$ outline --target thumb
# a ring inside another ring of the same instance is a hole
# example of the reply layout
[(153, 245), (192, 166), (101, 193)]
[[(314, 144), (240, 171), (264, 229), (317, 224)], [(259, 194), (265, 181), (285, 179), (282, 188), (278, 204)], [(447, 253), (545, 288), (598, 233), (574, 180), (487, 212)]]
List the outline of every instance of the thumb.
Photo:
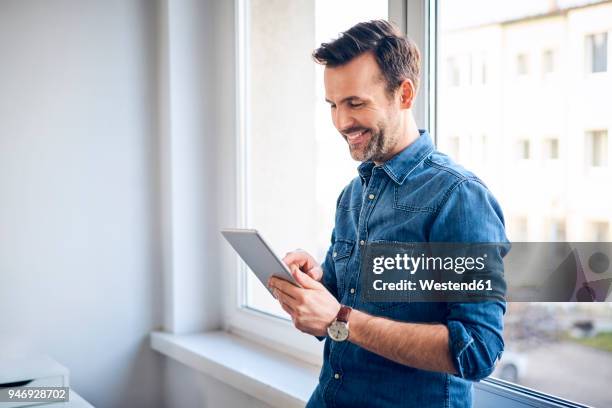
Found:
[(322, 286), (319, 282), (315, 280), (306, 273), (302, 272), (298, 267), (294, 265), (291, 269), (292, 274), (297, 282), (304, 288), (309, 289), (317, 289)]

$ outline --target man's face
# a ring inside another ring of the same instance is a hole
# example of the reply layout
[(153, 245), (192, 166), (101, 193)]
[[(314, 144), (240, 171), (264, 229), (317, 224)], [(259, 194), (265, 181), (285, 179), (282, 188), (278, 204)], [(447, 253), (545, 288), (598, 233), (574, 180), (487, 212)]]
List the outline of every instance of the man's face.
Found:
[(326, 66), (324, 74), (326, 101), (330, 104), (333, 124), (347, 142), (353, 159), (359, 161), (372, 160), (376, 162), (383, 162), (389, 159), (390, 153), (398, 142), (400, 125), (400, 114), (399, 101), (389, 96), (386, 90), (386, 83), (372, 53), (364, 53), (344, 65), (332, 68)]

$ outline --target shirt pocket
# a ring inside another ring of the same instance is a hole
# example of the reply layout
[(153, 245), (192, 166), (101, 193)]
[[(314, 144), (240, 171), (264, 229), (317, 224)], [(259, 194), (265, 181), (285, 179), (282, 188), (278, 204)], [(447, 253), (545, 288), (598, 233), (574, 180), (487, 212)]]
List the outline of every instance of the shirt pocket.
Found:
[[(389, 301), (385, 302), (379, 301), (365, 301), (363, 297), (360, 296), (359, 303), (359, 309), (377, 316), (392, 318), (397, 318), (398, 312), (401, 317), (403, 311), (409, 307), (411, 303), (407, 301)], [(388, 246), (408, 244), (408, 242), (389, 240), (377, 239), (370, 242), (372, 244), (377, 244), (388, 245)], [(406, 249), (407, 253), (411, 257), (413, 253), (413, 249)]]
[(346, 274), (347, 264), (352, 252), (355, 242), (350, 240), (340, 239), (336, 239), (333, 246), (332, 253), (332, 259), (333, 259), (337, 285), (339, 298), (342, 298), (345, 286), (344, 282), (347, 278)]

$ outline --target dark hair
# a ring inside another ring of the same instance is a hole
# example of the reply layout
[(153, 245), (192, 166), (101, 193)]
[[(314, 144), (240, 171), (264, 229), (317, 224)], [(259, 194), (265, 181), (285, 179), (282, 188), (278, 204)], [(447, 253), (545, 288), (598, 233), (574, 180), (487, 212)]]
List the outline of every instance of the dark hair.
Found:
[(401, 33), (397, 27), (385, 20), (373, 20), (366, 22), (359, 23), (342, 33), (340, 37), (329, 43), (322, 43), (320, 47), (313, 52), (312, 57), (318, 63), (330, 67), (336, 67), (345, 64), (366, 52), (372, 52), (385, 79), (387, 92), (391, 95), (404, 80), (410, 79), (417, 90), (419, 85), (420, 63), (420, 53), (415, 43)]

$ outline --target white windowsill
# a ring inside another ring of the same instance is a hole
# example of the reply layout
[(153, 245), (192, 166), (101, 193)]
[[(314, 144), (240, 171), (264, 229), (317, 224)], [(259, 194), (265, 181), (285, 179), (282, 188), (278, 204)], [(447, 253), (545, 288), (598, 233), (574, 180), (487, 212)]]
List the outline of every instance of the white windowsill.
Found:
[(319, 368), (284, 354), (251, 342), (235, 335), (221, 331), (217, 331), (198, 334), (178, 335), (162, 332), (151, 332), (151, 348), (192, 368), (230, 385), (270, 405), (278, 407), (303, 407), (317, 384)]

